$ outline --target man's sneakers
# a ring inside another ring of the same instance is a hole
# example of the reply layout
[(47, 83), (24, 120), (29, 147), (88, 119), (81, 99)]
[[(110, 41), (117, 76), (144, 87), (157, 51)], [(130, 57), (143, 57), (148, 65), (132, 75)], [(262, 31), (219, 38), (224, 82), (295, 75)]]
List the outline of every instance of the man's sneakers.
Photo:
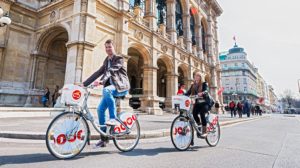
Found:
[(119, 122), (115, 119), (111, 119), (107, 121), (106, 120), (106, 125), (108, 125), (113, 126), (118, 125)]
[(93, 148), (95, 149), (99, 148), (106, 147), (106, 145), (108, 142), (107, 141), (99, 140), (94, 146)]

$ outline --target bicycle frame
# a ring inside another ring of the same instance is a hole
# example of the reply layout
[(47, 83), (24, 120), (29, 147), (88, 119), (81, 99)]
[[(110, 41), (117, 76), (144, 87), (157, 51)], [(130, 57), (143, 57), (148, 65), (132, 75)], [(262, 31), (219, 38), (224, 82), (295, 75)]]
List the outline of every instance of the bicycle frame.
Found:
[[(197, 96), (190, 96), (191, 102), (191, 104), (189, 110), (186, 110), (182, 111), (179, 109), (180, 113), (179, 115), (189, 118), (188, 119), (189, 121), (192, 126), (197, 133), (202, 134), (199, 129), (196, 128), (201, 127), (203, 126), (201, 125), (197, 126), (196, 123), (195, 119), (194, 118), (192, 113), (193, 111), (195, 102), (197, 98), (200, 98)], [(184, 116), (183, 113), (186, 113), (186, 115)], [(208, 111), (208, 115), (210, 112), (211, 111)], [(178, 106), (176, 107), (179, 108)]]
[[(94, 118), (94, 117), (90, 111), (87, 105), (87, 101), (89, 96), (90, 96), (90, 92), (86, 89), (91, 88), (91, 89), (95, 86), (91, 86), (89, 87), (85, 87), (86, 92), (82, 107), (78, 106), (68, 106), (70, 112), (78, 112), (82, 118), (83, 117), (85, 120), (90, 121), (90, 122), (96, 131), (101, 135), (107, 137), (113, 137), (116, 135), (121, 136), (119, 135), (124, 135), (130, 133), (130, 128), (125, 124), (116, 116), (116, 120), (123, 125), (126, 130), (125, 132), (121, 133), (113, 134), (107, 133), (101, 130), (100, 128), (103, 127), (115, 127), (113, 126), (104, 125), (96, 124)], [(107, 130), (109, 130), (108, 128)]]

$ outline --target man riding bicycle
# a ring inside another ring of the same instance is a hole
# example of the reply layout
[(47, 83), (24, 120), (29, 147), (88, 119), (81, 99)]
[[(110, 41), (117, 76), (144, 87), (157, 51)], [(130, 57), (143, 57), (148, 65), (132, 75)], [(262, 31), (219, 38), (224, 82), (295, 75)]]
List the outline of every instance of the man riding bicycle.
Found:
[[(124, 61), (122, 56), (118, 56), (115, 54), (115, 50), (113, 45), (113, 41), (109, 39), (105, 43), (105, 47), (107, 55), (106, 59), (104, 61), (103, 65), (85, 81), (83, 82), (83, 86), (89, 86), (93, 81), (96, 86), (100, 84), (100, 85), (104, 85), (103, 92), (103, 97), (97, 109), (98, 116), (100, 125), (116, 125), (117, 121), (115, 120), (116, 114), (116, 103), (114, 97), (125, 96), (130, 88), (130, 85), (126, 69), (123, 65)], [(108, 142), (108, 138), (101, 136), (101, 138), (95, 147), (105, 147)], [(106, 121), (105, 112), (108, 107), (109, 112), (110, 120)], [(102, 132), (106, 132), (106, 127), (101, 127)], [(101, 81), (98, 82), (94, 82), (99, 76)]]

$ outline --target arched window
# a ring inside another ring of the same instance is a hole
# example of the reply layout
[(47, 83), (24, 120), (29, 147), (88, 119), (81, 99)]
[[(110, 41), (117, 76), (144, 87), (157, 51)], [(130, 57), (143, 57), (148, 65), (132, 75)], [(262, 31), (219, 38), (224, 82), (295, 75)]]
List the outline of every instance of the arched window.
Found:
[(190, 29), (192, 37), (191, 36), (192, 44), (192, 45), (196, 45), (195, 34), (195, 20), (194, 15), (191, 9), (190, 11)]
[(182, 36), (183, 34), (183, 27), (182, 12), (182, 8), (181, 4), (179, 0), (176, 0), (176, 7), (175, 11), (176, 23), (176, 31), (178, 36)]
[(201, 22), (201, 28), (202, 38), (201, 36), (202, 40), (202, 46), (203, 52), (206, 52), (206, 34), (203, 22)]
[(167, 8), (165, 0), (156, 0), (157, 16), (157, 23), (158, 25), (162, 24), (166, 24), (166, 18)]
[(141, 7), (141, 17), (143, 17), (145, 13), (145, 0), (129, 0), (129, 6), (131, 11), (133, 11), (134, 7), (139, 6)]

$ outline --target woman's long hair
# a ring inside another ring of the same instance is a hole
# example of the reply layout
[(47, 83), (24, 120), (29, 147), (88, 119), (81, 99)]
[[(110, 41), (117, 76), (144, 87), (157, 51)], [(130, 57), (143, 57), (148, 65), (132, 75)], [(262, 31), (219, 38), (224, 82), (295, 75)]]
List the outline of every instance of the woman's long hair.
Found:
[[(194, 78), (197, 76), (201, 77), (200, 78), (198, 85), (198, 89), (197, 90), (198, 92), (202, 92), (202, 80), (201, 73), (200, 72), (196, 72), (194, 75)], [(191, 95), (192, 95), (199, 94), (194, 92), (196, 92), (196, 88), (194, 86), (196, 82), (194, 82), (191, 87), (192, 87), (191, 90)]]

